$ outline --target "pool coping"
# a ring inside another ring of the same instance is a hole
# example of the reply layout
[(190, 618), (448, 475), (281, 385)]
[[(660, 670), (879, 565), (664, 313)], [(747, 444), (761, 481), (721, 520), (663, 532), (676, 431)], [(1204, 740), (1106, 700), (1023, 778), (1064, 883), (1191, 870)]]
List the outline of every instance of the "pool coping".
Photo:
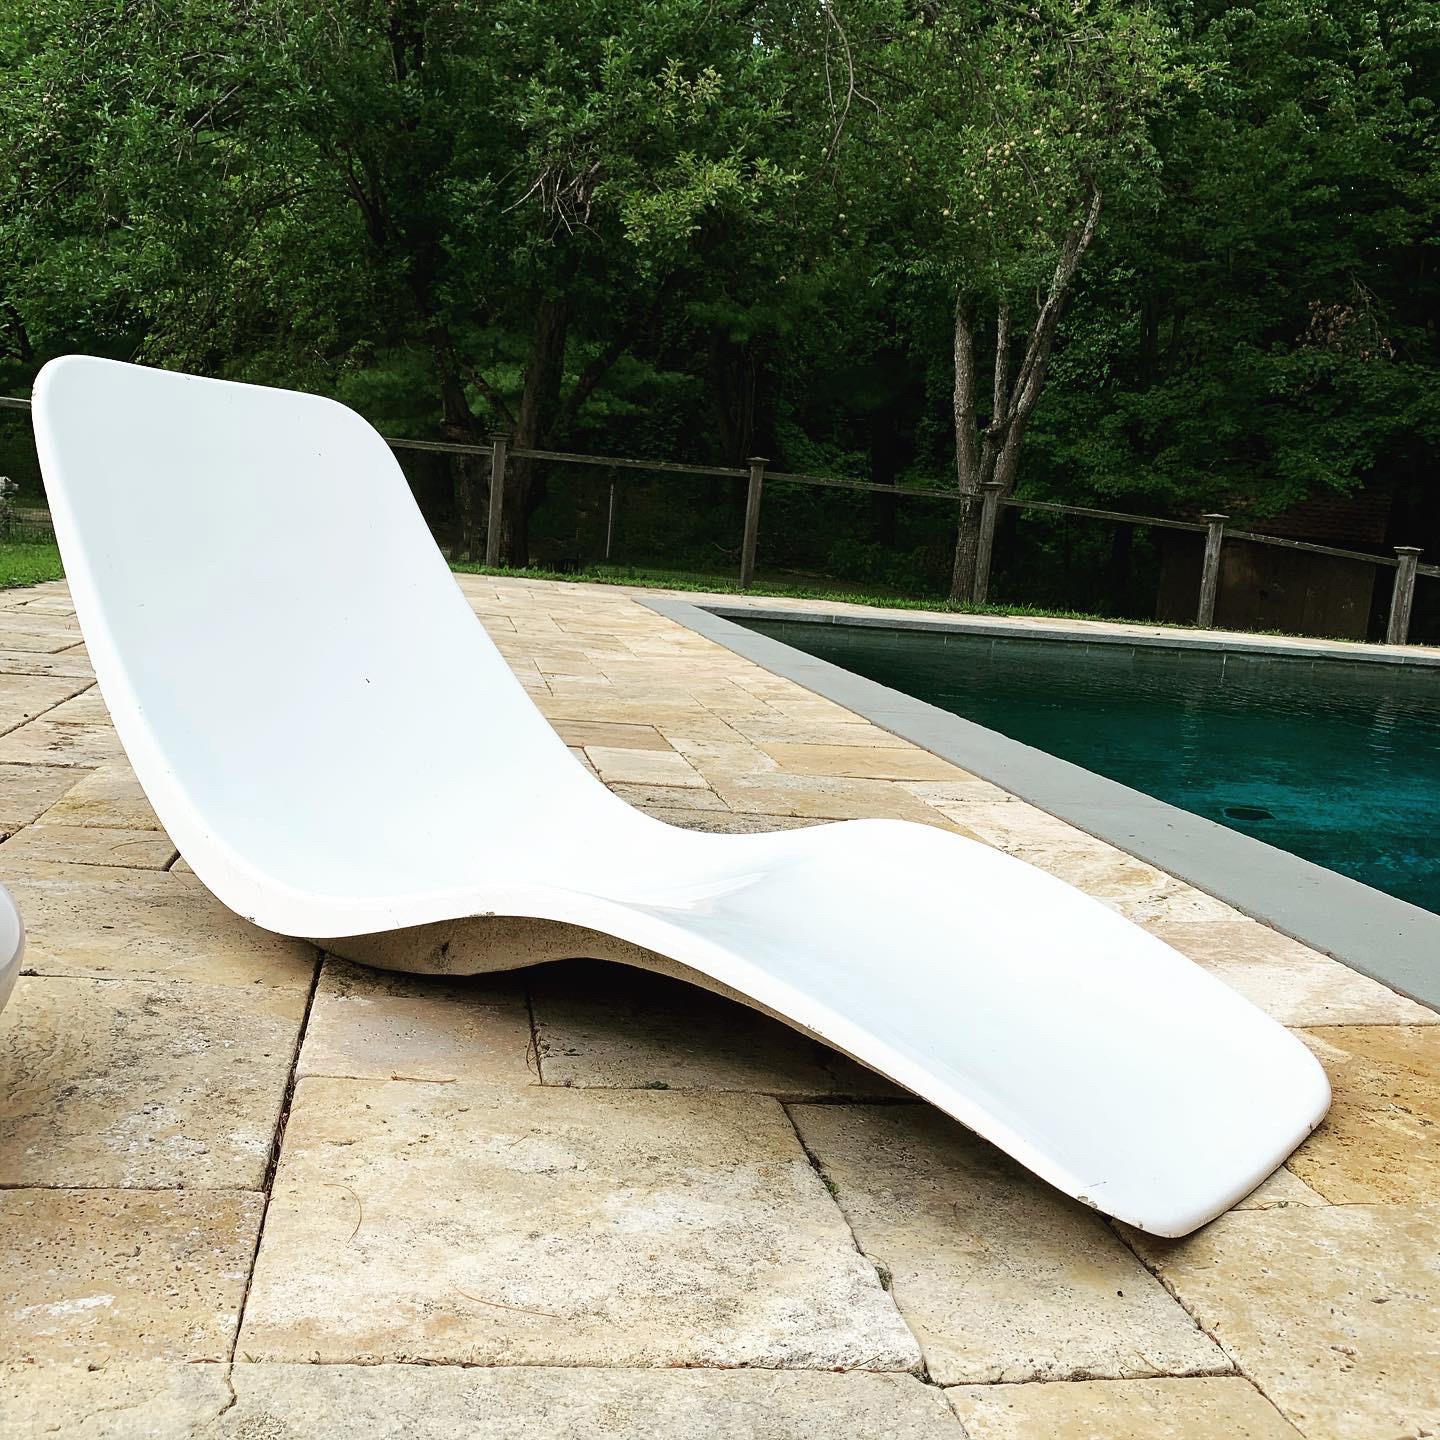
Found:
[(1168, 872), (1250, 916), (1434, 1009), (1440, 1009), (1440, 916), (1398, 898), (859, 675), (735, 623), (740, 618), (907, 629), (1169, 648), (1236, 649), (1280, 658), (1375, 662), (1379, 657), (1345, 655), (1322, 645), (1267, 646), (1249, 638), (1229, 647), (1223, 639), (1082, 632), (1028, 622), (1011, 625), (881, 616), (756, 605), (709, 598), (699, 601), (636, 595), (645, 606), (1023, 799), (1072, 825)]

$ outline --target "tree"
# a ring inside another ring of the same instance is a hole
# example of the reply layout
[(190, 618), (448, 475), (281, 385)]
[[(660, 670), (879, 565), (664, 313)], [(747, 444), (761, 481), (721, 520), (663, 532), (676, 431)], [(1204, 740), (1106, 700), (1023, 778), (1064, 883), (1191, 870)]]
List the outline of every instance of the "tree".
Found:
[[(1025, 4), (973, 5), (960, 0), (933, 0), (916, 10), (890, 3), (853, 13), (846, 36), (846, 86), (858, 98), (850, 145), (855, 164), (872, 172), (862, 185), (872, 204), (872, 221), (905, 238), (890, 263), (945, 305), (951, 316), (953, 458), (961, 502), (951, 588), (954, 599), (969, 599), (975, 580), (982, 485), (993, 479), (1007, 492), (1015, 483), (1021, 446), (1046, 382), (1059, 322), (1107, 202), (1124, 210), (1145, 202), (1153, 190), (1155, 161), (1147, 127), (1175, 80), (1171, 35), (1150, 9), (1120, 0), (1040, 0)], [(979, 332), (992, 327), (987, 394), (981, 398)]]
[(1440, 77), (1440, 39), (1432, 4), (1393, 0), (1378, 9), (1349, 0), (1274, 0), (1253, 9), (1209, 0), (1173, 6), (1193, 80), (1155, 129), (1162, 169), (1162, 203), (1116, 231), (1078, 298), (1058, 374), (1068, 400), (1045, 416), (1037, 441), (1045, 491), (1164, 513), (1227, 508), (1260, 521), (1312, 494), (1376, 483), (1417, 498), (1433, 486), (1434, 458), (1440, 443), (1440, 280), (1433, 239), (1440, 230), (1440, 179), (1435, 100)]
[[(502, 424), (520, 449), (556, 445), (619, 357), (645, 340), (670, 289), (683, 278), (707, 226), (759, 227), (784, 204), (793, 182), (769, 152), (784, 149), (784, 91), (746, 16), (690, 0), (636, 7), (600, 0), (508, 0), (482, 8), (401, 0), (133, 3), (60, 0), (10, 16), (0, 42), (16, 66), (7, 127), (18, 139), (2, 181), (22, 278), (14, 304), (32, 329), (61, 303), (72, 328), (79, 296), (142, 355), (221, 369), (263, 357), (265, 370), (304, 378), (416, 350), (427, 359), (443, 433), (467, 442)], [(507, 563), (525, 564), (536, 484), (523, 457), (511, 466), (501, 548)], [(483, 509), (474, 463), (462, 462), (457, 477), (462, 550), (474, 551)]]

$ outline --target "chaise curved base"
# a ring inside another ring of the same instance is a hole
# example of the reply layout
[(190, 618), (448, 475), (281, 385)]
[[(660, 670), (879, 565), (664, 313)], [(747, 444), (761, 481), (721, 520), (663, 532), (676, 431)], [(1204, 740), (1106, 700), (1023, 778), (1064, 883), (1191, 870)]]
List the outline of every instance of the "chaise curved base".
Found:
[(579, 764), (535, 708), (455, 586), (385, 442), (355, 413), (321, 398), (71, 356), (44, 367), (35, 389), (36, 441), (77, 614), (116, 730), (158, 816), (201, 880), (230, 908), (268, 930), (316, 939), (337, 955), (392, 968), (466, 974), (583, 952), (685, 977), (777, 1016), (928, 1100), (1076, 1199), (1158, 1235), (1183, 1235), (1218, 1214), (1264, 1179), (1317, 1124), (1330, 1100), (1323, 1070), (1296, 1037), (1163, 943), (1080, 891), (1010, 856), (937, 828), (867, 819), (771, 834), (717, 835), (676, 829), (628, 807)]
[[(338, 956), (381, 968), (451, 975), (485, 974), (583, 954), (682, 979), (761, 1011), (844, 1054), (929, 1101), (1083, 1203), (1158, 1235), (1186, 1235), (1249, 1193), (1309, 1134), (1328, 1108), (1330, 1088), (1317, 1061), (1295, 1037), (1166, 945), (1079, 891), (1023, 862), (950, 833), (899, 821), (856, 821), (760, 836), (718, 837), (732, 857), (752, 849), (744, 884), (711, 892), (701, 904), (624, 905), (572, 891), (530, 896), (522, 914), (479, 913), (366, 935), (312, 938)], [(684, 850), (691, 833), (673, 831), (669, 843)]]

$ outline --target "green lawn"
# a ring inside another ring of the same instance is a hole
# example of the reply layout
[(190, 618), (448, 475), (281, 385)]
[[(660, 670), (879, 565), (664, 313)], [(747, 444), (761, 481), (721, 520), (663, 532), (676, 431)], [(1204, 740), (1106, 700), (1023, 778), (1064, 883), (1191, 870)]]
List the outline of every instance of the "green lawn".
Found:
[[(538, 568), (514, 571), (458, 562), (451, 569), (464, 573), (663, 589), (704, 593), (743, 593), (759, 597), (774, 596), (861, 604), (897, 609), (1072, 618), (1098, 618), (1076, 612), (1023, 606), (990, 605), (979, 607), (954, 603), (940, 597), (910, 598), (878, 588), (840, 589), (814, 584), (757, 582), (744, 593), (733, 577), (622, 567), (593, 567), (574, 573), (561, 573)], [(59, 555), (55, 544), (0, 543), (0, 589), (24, 586), (64, 577)]]
[[(859, 604), (901, 610), (922, 610), (969, 614), (1075, 619), (1102, 619), (1113, 618), (1074, 611), (1028, 606), (959, 604), (940, 597), (910, 598), (880, 589), (843, 590), (810, 584), (756, 582), (748, 591), (742, 591), (734, 577), (618, 567), (594, 567), (570, 574), (540, 569), (510, 570), (454, 561), (451, 570), (464, 573), (580, 583), (591, 583), (714, 594), (746, 594), (758, 597), (773, 596)], [(63, 568), (55, 544), (0, 543), (0, 590), (63, 578)], [(1259, 631), (1250, 633), (1280, 636), (1291, 632)], [(1164, 622), (1146, 621), (1172, 628), (1189, 628)]]
[(0, 589), (29, 585), (62, 578), (63, 571), (58, 550), (54, 544), (16, 543), (0, 543)]
[(1081, 612), (1025, 606), (990, 604), (980, 606), (958, 603), (939, 596), (916, 598), (903, 596), (883, 588), (841, 589), (810, 583), (756, 581), (748, 590), (742, 590), (734, 576), (702, 575), (653, 569), (606, 566), (593, 566), (577, 572), (564, 573), (538, 568), (510, 570), (465, 562), (452, 562), (451, 569), (461, 573), (666, 589), (711, 594), (745, 594), (758, 597), (770, 596), (850, 603), (897, 609), (1081, 619), (1106, 618)]

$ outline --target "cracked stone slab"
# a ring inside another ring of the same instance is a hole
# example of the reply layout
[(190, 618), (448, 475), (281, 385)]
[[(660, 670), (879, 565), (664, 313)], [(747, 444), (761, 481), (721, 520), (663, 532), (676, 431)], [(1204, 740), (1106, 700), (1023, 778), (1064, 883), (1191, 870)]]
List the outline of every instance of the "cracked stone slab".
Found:
[(1334, 1099), (1329, 1113), (1289, 1162), (1289, 1167), (1313, 1189), (1335, 1204), (1378, 1202), (1428, 1204), (1440, 1200), (1440, 1028), (1433, 1026), (1358, 1025), (1316, 1028), (1298, 1032), (1320, 1060), (1331, 1081)]
[(15, 863), (65, 863), (163, 871), (177, 856), (177, 850), (164, 831), (119, 829), (42, 823), (25, 827), (0, 845), (0, 868)]
[(942, 1385), (1218, 1373), (1232, 1368), (1223, 1354), (1124, 1246), (1098, 1215), (1050, 1188), (991, 1146), (928, 1106), (801, 1105), (790, 1107), (798, 1131), (831, 1184), (864, 1252), (889, 1273), (894, 1300), (918, 1337), (932, 1377)]
[(1239, 1377), (1194, 1377), (1141, 1380), (1103, 1380), (1040, 1384), (961, 1387), (946, 1391), (969, 1440), (1152, 1440), (1301, 1440), (1300, 1433), (1246, 1380)]
[(909, 1376), (759, 1371), (526, 1368), (488, 1369), (423, 1366), (324, 1366), (239, 1363), (232, 1372), (237, 1404), (213, 1428), (200, 1431), (208, 1440), (289, 1440), (348, 1440), (355, 1436), (421, 1440), (611, 1440), (797, 1440), (799, 1436), (883, 1437), (887, 1440), (964, 1440), (963, 1433), (940, 1393)]
[(1126, 1229), (1132, 1244), (1206, 1328), (1217, 1335), (1240, 1368), (1309, 1440), (1371, 1440), (1418, 1436), (1435, 1429), (1440, 1412), (1440, 1207), (1337, 1205), (1232, 1211), (1185, 1241), (1164, 1241)]
[(803, 1152), (779, 1104), (757, 1096), (435, 1085), (306, 1079), (296, 1088), (240, 1342), (241, 1353), (258, 1360), (343, 1362), (446, 1361), (488, 1365), (681, 1366), (910, 1370), (920, 1363), (916, 1344)]
[(109, 1440), (191, 1440), (214, 1433), (209, 1427), (231, 1406), (233, 1398), (225, 1363), (138, 1362), (112, 1359), (93, 1369), (81, 1364), (0, 1365), (0, 1440)]
[(22, 976), (0, 1022), (0, 1071), (7, 1081), (0, 1091), (0, 1185), (49, 1186), (259, 1188), (264, 1179), (306, 1002), (306, 993), (261, 985), (245, 988)]
[(318, 952), (307, 942), (276, 935), (249, 924), (222, 905), (192, 876), (105, 867), (32, 862), (5, 866), (4, 879), (25, 918), (27, 930), (26, 970), (37, 974), (55, 976), (192, 981), (205, 984), (308, 989), (315, 972)]
[(1225, 921), (1150, 924), (1150, 931), (1216, 976), (1280, 1022), (1291, 1026), (1431, 1024), (1440, 1026), (1440, 1015), (1345, 965), (1251, 919), (1238, 917)]
[(1258, 1186), (1247, 1196), (1234, 1204), (1233, 1209), (1268, 1209), (1293, 1205), (1322, 1205), (1330, 1203), (1301, 1180), (1288, 1167), (1282, 1166)]
[(379, 971), (328, 956), (317, 987), (296, 1072), (297, 1076), (331, 1076), (380, 1080), (401, 1079), (447, 1083), (457, 1081), (521, 1085), (538, 1083), (533, 1059), (530, 1016), (523, 989), (514, 978), (451, 981)]
[(12, 1189), (0, 1191), (0, 1225), (6, 1238), (0, 1250), (0, 1334), (5, 1335), (5, 1361), (36, 1364), (229, 1360), (264, 1204), (262, 1194), (229, 1191), (61, 1190)]
[(881, 1077), (779, 1021), (684, 982), (622, 966), (579, 962), (537, 969), (529, 979), (543, 1077), (547, 1085), (608, 1088), (690, 1089), (758, 1092), (786, 1096), (899, 1096), (904, 1093)]

